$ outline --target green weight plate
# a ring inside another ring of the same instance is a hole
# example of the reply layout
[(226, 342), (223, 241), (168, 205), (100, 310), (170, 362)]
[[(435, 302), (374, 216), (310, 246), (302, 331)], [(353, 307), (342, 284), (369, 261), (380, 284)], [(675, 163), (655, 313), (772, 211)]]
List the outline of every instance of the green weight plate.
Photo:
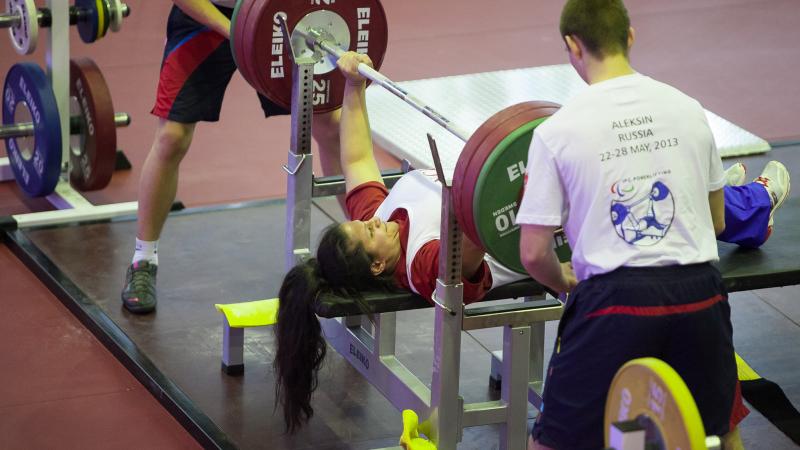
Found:
[(516, 129), (498, 144), (486, 160), (477, 181), (473, 198), (473, 206), (474, 222), (483, 247), (495, 258), (505, 266), (520, 273), (527, 273), (519, 259), (519, 228), (515, 223), (516, 213), (519, 207), (519, 194), (523, 187), (523, 182), (528, 153), (533, 131), (546, 118), (540, 118), (527, 123)]
[[(456, 212), (463, 231), (474, 243), (480, 244), (480, 239), (473, 220), (473, 195), (478, 176), (488, 155), (493, 151), (495, 145), (499, 142), (511, 131), (530, 120), (532, 111), (545, 107), (559, 106), (547, 103), (530, 101), (513, 105), (497, 112), (479, 126), (466, 143), (460, 155), (455, 168), (453, 178), (453, 194), (456, 207)], [(488, 138), (492, 144), (483, 145)]]

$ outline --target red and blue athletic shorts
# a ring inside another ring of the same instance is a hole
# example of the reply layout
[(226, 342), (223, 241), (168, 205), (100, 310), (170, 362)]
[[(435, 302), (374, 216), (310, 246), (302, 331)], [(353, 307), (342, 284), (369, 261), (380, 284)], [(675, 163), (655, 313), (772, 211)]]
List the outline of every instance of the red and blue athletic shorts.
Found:
[(697, 404), (707, 434), (723, 436), (749, 413), (742, 402), (738, 380), (732, 338), (732, 328), (727, 293), (718, 270), (709, 263), (695, 265), (641, 268), (622, 268), (580, 282), (568, 299), (558, 330), (558, 335), (546, 378), (542, 412), (533, 428), (533, 437), (542, 444), (557, 449), (599, 449), (604, 447), (603, 418), (607, 393), (616, 371), (627, 361), (642, 357), (654, 357), (664, 360), (676, 370), (687, 384)]
[[(155, 106), (150, 113), (159, 117), (181, 123), (194, 123), (200, 121), (218, 121), (225, 90), (236, 68), (229, 41), (219, 34), (194, 20), (174, 5), (167, 23), (167, 38), (162, 62)], [(290, 114), (288, 110), (276, 105), (259, 93), (259, 100), (266, 116)], [(218, 6), (219, 10), (228, 17), (232, 16), (233, 9)]]

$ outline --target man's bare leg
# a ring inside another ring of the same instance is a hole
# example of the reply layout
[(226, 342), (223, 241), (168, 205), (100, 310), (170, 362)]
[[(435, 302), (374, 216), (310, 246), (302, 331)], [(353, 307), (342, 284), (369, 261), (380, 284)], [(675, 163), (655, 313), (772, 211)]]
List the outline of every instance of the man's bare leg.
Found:
[(744, 450), (744, 446), (739, 431), (738, 426), (728, 433), (721, 437), (723, 450)]
[(532, 436), (529, 436), (527, 448), (529, 450), (552, 450), (551, 448), (543, 445), (535, 441), (534, 441)]
[(153, 144), (143, 166), (141, 177), (139, 182), (137, 236), (140, 240), (151, 241), (158, 240), (168, 215), (176, 196), (179, 166), (188, 150), (192, 140), (195, 124), (184, 124), (163, 119), (159, 119), (159, 123)]
[(131, 266), (127, 270), (125, 285), (121, 297), (124, 306), (131, 312), (139, 314), (151, 313), (155, 308), (157, 302), (156, 289), (156, 279), (158, 262), (157, 251), (158, 240), (176, 195), (179, 169), (180, 164), (188, 149), (192, 140), (195, 124), (186, 124), (160, 119), (152, 146), (143, 166), (139, 185), (138, 214), (136, 248)]

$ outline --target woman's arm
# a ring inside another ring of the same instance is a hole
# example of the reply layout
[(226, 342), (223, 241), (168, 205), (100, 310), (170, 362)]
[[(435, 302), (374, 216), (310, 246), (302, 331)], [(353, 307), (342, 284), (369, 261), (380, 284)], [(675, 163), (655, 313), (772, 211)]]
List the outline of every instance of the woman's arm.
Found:
[(346, 188), (348, 192), (361, 184), (372, 181), (383, 182), (379, 168), (374, 156), (366, 104), (365, 91), (366, 80), (357, 72), (358, 63), (365, 63), (371, 67), (372, 63), (368, 56), (353, 52), (347, 52), (339, 59), (338, 64), (340, 69), (347, 79), (341, 112), (340, 125), (340, 153), (341, 164), (345, 179)]

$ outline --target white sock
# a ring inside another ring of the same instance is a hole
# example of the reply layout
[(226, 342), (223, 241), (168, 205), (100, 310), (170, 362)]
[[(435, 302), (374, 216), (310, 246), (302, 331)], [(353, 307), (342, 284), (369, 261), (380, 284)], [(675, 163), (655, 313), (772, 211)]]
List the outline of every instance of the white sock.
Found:
[(135, 251), (133, 256), (132, 263), (136, 263), (142, 260), (150, 261), (153, 264), (158, 265), (158, 240), (152, 241), (145, 241), (137, 238), (136, 241)]

